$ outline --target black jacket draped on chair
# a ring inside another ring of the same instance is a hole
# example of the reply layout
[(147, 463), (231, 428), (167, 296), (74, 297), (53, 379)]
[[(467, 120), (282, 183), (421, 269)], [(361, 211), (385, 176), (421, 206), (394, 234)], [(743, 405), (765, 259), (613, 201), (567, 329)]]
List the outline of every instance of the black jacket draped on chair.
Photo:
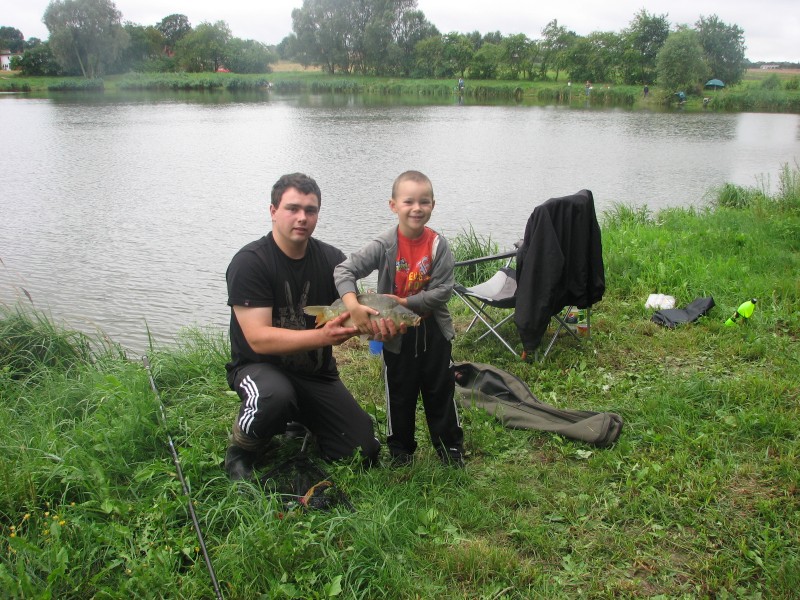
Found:
[(582, 190), (573, 195), (550, 199), (534, 209), (527, 223), (522, 246), (518, 249), (516, 262), (517, 286), (515, 322), (525, 350), (531, 353), (539, 346), (552, 316), (559, 313), (565, 306), (590, 307), (601, 299), (605, 290), (605, 280), (600, 229), (596, 216), (592, 191)]

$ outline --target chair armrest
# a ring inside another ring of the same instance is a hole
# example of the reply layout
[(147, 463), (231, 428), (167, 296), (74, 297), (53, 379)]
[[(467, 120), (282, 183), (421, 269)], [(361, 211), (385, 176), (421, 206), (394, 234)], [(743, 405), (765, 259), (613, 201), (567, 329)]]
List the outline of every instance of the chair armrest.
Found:
[(455, 262), (454, 267), (466, 266), (476, 264), (489, 261), (514, 257), (516, 254), (516, 250), (512, 250), (497, 254), (488, 256), (475, 258), (462, 261)]

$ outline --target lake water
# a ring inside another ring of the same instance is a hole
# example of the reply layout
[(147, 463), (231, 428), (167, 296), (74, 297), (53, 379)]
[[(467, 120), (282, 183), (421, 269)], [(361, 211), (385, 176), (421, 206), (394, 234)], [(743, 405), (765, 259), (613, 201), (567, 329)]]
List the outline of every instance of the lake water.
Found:
[(0, 301), (9, 304), (30, 294), (35, 305), (71, 327), (91, 332), (99, 329), (135, 352), (146, 349), (148, 327), (157, 343), (171, 343), (181, 327), (198, 326), (224, 331), (228, 321), (224, 272), (235, 250), (269, 230), (268, 197), (272, 183), (284, 172), (303, 171), (316, 178), (324, 193), (317, 236), (350, 252), (395, 222), (387, 203), (394, 176), (407, 169), (420, 169), (432, 178), (437, 202), (430, 225), (450, 238), (470, 228), (506, 247), (521, 236), (530, 211), (548, 198), (591, 188), (599, 213), (617, 203), (659, 208), (705, 204), (709, 190), (724, 183), (776, 186), (782, 164), (796, 165), (800, 156), (800, 116), (781, 114), (733, 114), (580, 109), (559, 106), (411, 104), (396, 100), (340, 96), (232, 96), (197, 93), (88, 98), (0, 95), (4, 164), (0, 190)]

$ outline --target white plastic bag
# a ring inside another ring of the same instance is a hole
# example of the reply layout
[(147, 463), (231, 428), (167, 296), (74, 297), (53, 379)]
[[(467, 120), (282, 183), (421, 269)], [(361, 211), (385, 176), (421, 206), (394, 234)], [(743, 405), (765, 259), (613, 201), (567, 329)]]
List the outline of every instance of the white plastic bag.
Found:
[(671, 309), (675, 307), (675, 298), (671, 296), (662, 294), (650, 294), (646, 302), (645, 307), (647, 309), (655, 309), (660, 310), (667, 309)]

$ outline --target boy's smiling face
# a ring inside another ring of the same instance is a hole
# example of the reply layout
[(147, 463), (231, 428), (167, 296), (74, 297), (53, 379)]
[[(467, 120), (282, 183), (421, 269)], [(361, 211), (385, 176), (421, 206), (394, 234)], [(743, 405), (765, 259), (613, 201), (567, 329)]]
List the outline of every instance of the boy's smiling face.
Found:
[(418, 182), (407, 178), (397, 184), (395, 196), (389, 202), (391, 210), (398, 215), (400, 233), (406, 237), (414, 239), (422, 235), (425, 226), (429, 220), (435, 204), (431, 187), (428, 183)]

